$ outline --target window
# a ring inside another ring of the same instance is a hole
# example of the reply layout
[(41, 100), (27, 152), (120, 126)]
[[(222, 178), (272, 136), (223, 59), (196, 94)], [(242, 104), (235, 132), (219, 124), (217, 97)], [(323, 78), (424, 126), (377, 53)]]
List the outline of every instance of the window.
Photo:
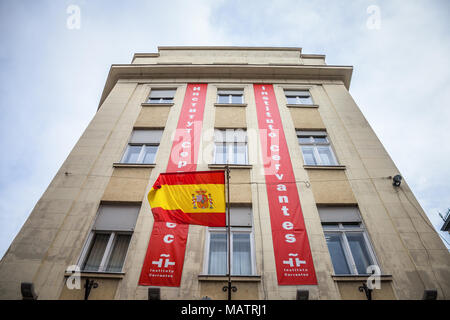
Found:
[(321, 219), (325, 237), (333, 265), (335, 274), (367, 274), (367, 268), (371, 265), (377, 264), (375, 257), (366, 232), (361, 220), (359, 212), (356, 207), (324, 207), (319, 209), (319, 214)]
[(305, 165), (321, 165), (325, 166), (330, 165), (339, 165), (332, 149), (326, 133), (325, 131), (297, 131), (297, 135), (299, 143), (301, 147)]
[(244, 103), (243, 96), (243, 90), (239, 89), (240, 90), (218, 90), (218, 97), (217, 102), (221, 104), (242, 104)]
[(243, 165), (248, 164), (247, 143), (247, 135), (245, 130), (241, 129), (228, 129), (222, 130), (216, 129), (214, 135), (215, 147), (214, 164), (239, 164)]
[(131, 206), (119, 206), (101, 205), (95, 222), (80, 259), (81, 270), (85, 272), (121, 272), (126, 256), (128, 248), (139, 210), (139, 207)]
[(313, 103), (309, 90), (285, 90), (285, 94), (287, 102), (287, 104), (306, 105), (313, 105)]
[[(252, 226), (252, 216), (250, 207), (232, 207), (230, 212), (231, 220), (231, 266), (231, 275), (253, 275), (255, 271), (254, 260), (254, 248)], [(228, 266), (227, 247), (227, 232), (226, 228), (208, 228), (206, 251), (205, 268), (206, 274), (213, 275), (226, 275)]]
[(152, 89), (149, 96), (148, 103), (162, 103), (160, 104), (167, 103), (173, 103), (174, 96), (176, 91), (176, 89)]
[(126, 150), (122, 158), (121, 163), (144, 164), (151, 164), (155, 163), (156, 153), (158, 149), (163, 130), (134, 130), (131, 137)]

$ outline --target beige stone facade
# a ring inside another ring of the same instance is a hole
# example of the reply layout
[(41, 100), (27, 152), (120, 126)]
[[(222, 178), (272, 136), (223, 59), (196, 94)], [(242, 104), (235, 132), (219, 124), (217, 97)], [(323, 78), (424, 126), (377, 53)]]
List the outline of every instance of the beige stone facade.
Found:
[[(349, 93), (352, 67), (326, 65), (324, 55), (304, 55), (299, 48), (189, 47), (160, 47), (158, 53), (135, 54), (130, 65), (112, 65), (102, 96), (98, 111), (37, 204), (0, 263), (0, 299), (21, 299), (20, 286), (21, 282), (33, 282), (39, 299), (84, 299), (84, 278), (96, 279), (99, 286), (91, 291), (90, 299), (148, 299), (148, 287), (137, 285), (153, 224), (153, 219), (146, 196), (156, 178), (166, 168), (172, 144), (171, 137), (177, 125), (187, 83), (208, 83), (199, 159), (197, 170), (208, 170), (222, 167), (214, 164), (213, 129), (246, 129), (248, 138), (248, 164), (231, 168), (231, 204), (252, 207), (252, 232), (255, 273), (246, 277), (233, 277), (233, 283), (238, 289), (233, 299), (296, 299), (297, 289), (308, 290), (310, 299), (367, 299), (358, 289), (368, 276), (361, 274), (339, 275), (335, 272), (319, 211), (325, 207), (358, 207), (370, 247), (381, 270), (381, 288), (373, 291), (373, 299), (421, 299), (425, 290), (436, 289), (438, 299), (450, 299), (450, 255), (405, 181), (398, 188), (392, 185), (392, 176), (400, 173)], [(260, 146), (253, 83), (273, 84), (285, 132), (311, 248), (318, 284), (309, 286), (279, 286), (277, 281), (267, 195), (260, 156)], [(81, 273), (81, 289), (69, 289), (66, 284), (69, 277), (68, 267), (79, 263), (101, 204), (128, 204), (140, 207), (122, 271), (118, 273)], [(190, 226), (182, 278), (180, 287), (161, 287), (161, 299), (200, 299), (206, 296), (216, 299), (226, 299), (226, 294), (221, 289), (226, 282), (226, 277), (205, 274), (204, 265), (207, 227)], [(154, 164), (125, 164), (122, 160), (133, 129), (158, 129), (163, 131)], [(323, 166), (306, 164), (295, 132), (300, 131), (325, 131), (339, 165)], [(217, 89), (243, 89), (243, 104), (230, 106), (217, 103)], [(176, 88), (173, 103), (161, 105), (148, 103), (150, 90)], [(313, 101), (312, 105), (290, 105), (283, 90), (308, 90)]]

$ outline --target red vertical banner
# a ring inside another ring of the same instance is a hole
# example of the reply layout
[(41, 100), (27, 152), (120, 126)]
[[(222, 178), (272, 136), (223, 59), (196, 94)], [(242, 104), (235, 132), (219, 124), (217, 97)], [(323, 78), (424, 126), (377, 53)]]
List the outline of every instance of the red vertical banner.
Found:
[(268, 199), (273, 242), (278, 284), (283, 285), (313, 285), (317, 284), (313, 261), (310, 248), (291, 160), (285, 137), (281, 119), (272, 84), (254, 84), (254, 90), (261, 144), (262, 155)]
[[(154, 222), (154, 223), (138, 285), (179, 287), (183, 268), (189, 225), (166, 222)], [(193, 84), (189, 83), (187, 87), (176, 131), (174, 135), (172, 148), (166, 172), (177, 172), (196, 171), (198, 155), (201, 139), (201, 132), (206, 98), (207, 84)]]

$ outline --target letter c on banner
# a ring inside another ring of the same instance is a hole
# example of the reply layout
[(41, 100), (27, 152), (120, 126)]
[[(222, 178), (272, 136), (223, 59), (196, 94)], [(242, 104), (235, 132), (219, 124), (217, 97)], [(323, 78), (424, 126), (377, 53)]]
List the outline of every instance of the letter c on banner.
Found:
[(174, 236), (171, 234), (169, 234), (165, 236), (164, 237), (163, 239), (165, 243), (172, 243), (174, 240)]

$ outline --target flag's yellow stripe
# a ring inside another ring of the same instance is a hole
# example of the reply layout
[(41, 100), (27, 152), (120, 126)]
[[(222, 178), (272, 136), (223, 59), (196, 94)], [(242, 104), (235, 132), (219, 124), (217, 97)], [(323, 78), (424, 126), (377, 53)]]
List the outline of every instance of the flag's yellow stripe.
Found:
[[(148, 199), (151, 207), (160, 207), (166, 210), (181, 210), (187, 213), (201, 212), (205, 213), (210, 212), (225, 212), (225, 205), (224, 184), (198, 184), (192, 185), (186, 184), (188, 185), (162, 185), (160, 189), (154, 189), (152, 188), (148, 195)], [(199, 190), (205, 190), (207, 196), (211, 195), (213, 202), (213, 208), (210, 208), (209, 204), (207, 208), (200, 208), (194, 209), (192, 198), (197, 196)]]

